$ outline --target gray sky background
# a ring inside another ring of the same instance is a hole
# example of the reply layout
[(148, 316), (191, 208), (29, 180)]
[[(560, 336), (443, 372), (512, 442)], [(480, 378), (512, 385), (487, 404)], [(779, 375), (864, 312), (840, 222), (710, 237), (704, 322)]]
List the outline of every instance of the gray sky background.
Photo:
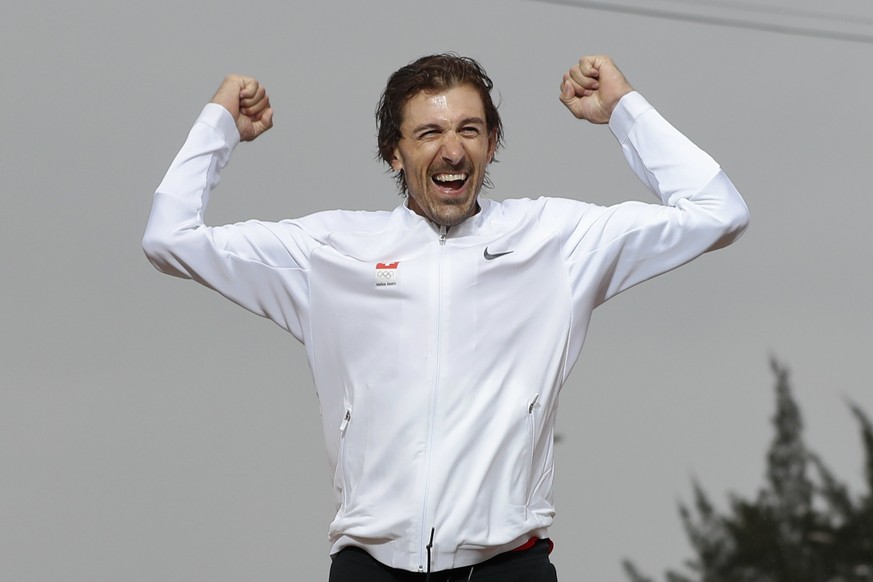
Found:
[[(608, 203), (650, 197), (627, 169), (609, 131), (575, 121), (557, 100), (561, 76), (582, 54), (609, 53), (633, 83), (666, 117), (719, 161), (750, 203), (753, 227), (736, 245), (625, 293), (596, 312), (584, 354), (564, 392), (560, 414), (554, 561), (563, 580), (623, 580), (619, 559), (632, 556), (643, 570), (656, 575), (689, 555), (674, 503), (690, 497), (690, 479), (695, 475), (723, 508), (728, 491), (753, 494), (761, 482), (773, 408), (771, 354), (789, 366), (811, 444), (857, 492), (861, 482), (861, 448), (846, 398), (873, 414), (869, 361), (873, 339), (870, 166), (872, 117), (870, 68), (873, 45), (770, 33), (525, 1), (218, 2), (13, 2), (0, 22), (0, 65), (4, 82), (0, 151), (2, 272), (0, 396), (0, 573), (9, 581), (327, 580), (326, 531), (333, 512), (316, 399), (302, 349), (289, 335), (193, 283), (159, 275), (139, 249), (152, 194), (195, 118), (226, 72), (256, 75), (269, 89), (276, 114), (275, 130), (238, 150), (210, 207), (208, 222), (285, 218), (331, 208), (390, 208), (398, 203), (391, 180), (375, 159), (373, 108), (390, 72), (422, 54), (451, 50), (479, 58), (496, 82), (508, 143), (492, 171), (495, 198), (554, 195)], [(663, 0), (645, 3), (694, 14), (732, 14), (773, 22), (772, 8), (823, 10), (820, 3), (770, 0), (754, 3)], [(859, 0), (828, 4), (829, 13), (853, 16), (852, 23), (806, 18), (801, 22), (872, 34), (873, 7)]]

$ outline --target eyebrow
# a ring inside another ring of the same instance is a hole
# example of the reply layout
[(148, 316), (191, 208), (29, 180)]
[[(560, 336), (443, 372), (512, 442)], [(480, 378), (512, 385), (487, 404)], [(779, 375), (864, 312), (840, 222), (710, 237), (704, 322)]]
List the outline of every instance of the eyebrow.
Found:
[[(427, 124), (423, 124), (416, 127), (412, 130), (412, 134), (417, 134), (424, 131), (431, 130), (439, 130), (443, 129), (443, 125), (436, 123), (431, 123)], [(473, 124), (484, 126), (486, 125), (485, 121), (479, 117), (468, 117), (460, 121), (458, 125), (463, 126)]]

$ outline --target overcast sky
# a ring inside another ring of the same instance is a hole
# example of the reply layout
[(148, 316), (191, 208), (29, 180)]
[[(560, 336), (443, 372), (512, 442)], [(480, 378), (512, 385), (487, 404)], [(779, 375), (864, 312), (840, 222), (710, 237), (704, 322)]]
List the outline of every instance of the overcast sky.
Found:
[[(492, 171), (494, 197), (567, 196), (604, 204), (650, 197), (629, 171), (609, 130), (574, 120), (557, 100), (561, 76), (582, 54), (610, 53), (630, 80), (670, 121), (715, 157), (744, 194), (752, 212), (752, 227), (737, 244), (623, 294), (596, 312), (584, 353), (561, 397), (553, 558), (562, 580), (624, 580), (619, 560), (631, 556), (646, 573), (658, 574), (690, 555), (675, 508), (695, 476), (723, 507), (728, 491), (752, 495), (761, 483), (773, 409), (771, 355), (789, 367), (810, 443), (857, 492), (861, 483), (862, 451), (847, 399), (873, 414), (869, 360), (873, 339), (870, 158), (872, 43), (783, 34), (524, 0), (316, 2), (18, 2), (6, 7), (0, 37), (2, 76), (2, 272), (0, 396), (0, 571), (5, 579), (18, 581), (327, 580), (327, 532), (333, 506), (315, 395), (302, 348), (286, 333), (195, 284), (161, 275), (145, 260), (139, 245), (154, 190), (204, 103), (228, 71), (257, 76), (270, 91), (277, 125), (257, 142), (239, 147), (206, 216), (213, 225), (251, 218), (280, 219), (332, 208), (390, 209), (399, 202), (389, 175), (375, 160), (373, 109), (389, 73), (424, 53), (453, 51), (479, 58), (495, 81), (508, 143)], [(872, 34), (870, 2), (840, 2), (838, 15), (812, 2), (699, 2), (663, 0), (644, 4), (712, 19), (717, 16)], [(789, 7), (819, 14), (773, 15)]]

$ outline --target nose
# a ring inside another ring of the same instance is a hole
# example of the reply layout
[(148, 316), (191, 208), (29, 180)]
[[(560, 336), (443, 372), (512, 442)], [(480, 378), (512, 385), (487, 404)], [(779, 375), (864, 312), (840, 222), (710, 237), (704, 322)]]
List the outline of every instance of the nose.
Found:
[(459, 164), (465, 158), (465, 152), (460, 137), (457, 133), (450, 131), (445, 134), (442, 145), (440, 154), (444, 161), (454, 166)]

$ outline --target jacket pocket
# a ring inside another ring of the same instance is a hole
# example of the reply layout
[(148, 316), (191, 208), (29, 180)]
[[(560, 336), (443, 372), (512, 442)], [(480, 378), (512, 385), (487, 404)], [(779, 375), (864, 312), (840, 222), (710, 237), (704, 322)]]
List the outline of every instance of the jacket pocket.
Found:
[(534, 487), (534, 481), (537, 477), (534, 468), (534, 459), (536, 443), (537, 427), (539, 414), (538, 413), (541, 407), (539, 400), (540, 394), (536, 392), (528, 402), (527, 409), (527, 436), (528, 440), (527, 471), (528, 478), (526, 482), (525, 497), (525, 505), (529, 506)]
[(340, 470), (339, 481), (343, 508), (347, 506), (349, 501), (349, 477), (350, 473), (348, 461), (348, 446), (346, 437), (352, 417), (352, 411), (350, 407), (347, 407), (339, 428), (340, 432), (339, 466)]

